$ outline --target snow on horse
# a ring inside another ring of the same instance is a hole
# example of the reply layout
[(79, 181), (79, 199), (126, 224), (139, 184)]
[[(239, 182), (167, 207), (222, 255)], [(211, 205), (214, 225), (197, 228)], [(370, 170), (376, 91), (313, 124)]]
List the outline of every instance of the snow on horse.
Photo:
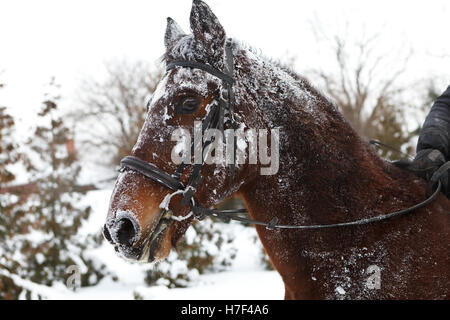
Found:
[[(411, 207), (426, 199), (426, 182), (378, 157), (370, 145), (358, 135), (333, 104), (302, 77), (292, 71), (257, 54), (237, 41), (227, 38), (224, 29), (206, 4), (194, 0), (190, 18), (192, 34), (187, 36), (169, 17), (165, 38), (166, 51), (164, 59), (168, 69), (152, 98), (141, 133), (116, 182), (103, 234), (125, 258), (151, 262), (165, 258), (193, 221), (203, 213), (215, 213), (208, 209), (235, 193), (241, 195), (252, 220), (270, 222), (277, 215), (279, 225), (327, 225), (370, 218)], [(440, 194), (435, 200), (425, 206), (407, 214), (378, 222), (333, 228), (307, 229), (286, 229), (255, 225), (260, 239), (274, 266), (285, 283), (285, 299), (450, 299), (450, 201)], [(231, 166), (222, 164), (178, 165), (170, 161), (174, 142), (170, 140), (173, 131), (181, 127), (194, 131), (194, 120), (221, 130), (228, 128), (279, 129), (279, 167), (276, 174), (260, 174), (261, 164), (244, 163)]]

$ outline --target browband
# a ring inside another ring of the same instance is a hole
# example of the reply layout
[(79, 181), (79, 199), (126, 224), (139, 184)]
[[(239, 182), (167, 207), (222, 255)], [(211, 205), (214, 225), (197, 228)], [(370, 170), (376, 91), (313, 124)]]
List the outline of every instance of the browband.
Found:
[(209, 73), (219, 78), (223, 81), (228, 84), (233, 85), (235, 81), (234, 78), (227, 74), (209, 65), (201, 63), (195, 61), (185, 60), (176, 60), (169, 63), (166, 68), (166, 72), (178, 66), (191, 68), (200, 69)]

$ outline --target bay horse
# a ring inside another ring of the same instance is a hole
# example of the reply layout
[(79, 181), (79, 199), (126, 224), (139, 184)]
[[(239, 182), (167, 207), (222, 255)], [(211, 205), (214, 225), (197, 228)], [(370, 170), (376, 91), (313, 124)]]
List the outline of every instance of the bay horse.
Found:
[[(280, 128), (279, 171), (272, 175), (260, 175), (260, 164), (237, 164), (232, 179), (226, 165), (204, 165), (201, 169), (202, 180), (195, 189), (195, 202), (205, 208), (216, 206), (225, 195), (240, 194), (251, 218), (261, 221), (270, 221), (276, 215), (284, 225), (307, 225), (339, 223), (377, 216), (412, 206), (425, 199), (426, 182), (380, 158), (369, 144), (359, 136), (333, 103), (295, 72), (263, 57), (238, 41), (227, 38), (224, 29), (208, 6), (202, 1), (194, 0), (190, 17), (191, 34), (185, 34), (175, 22), (169, 18), (164, 40), (166, 48), (164, 59), (167, 65), (177, 61), (188, 61), (203, 68), (177, 65), (169, 69), (158, 86), (148, 106), (148, 113), (137, 142), (132, 151), (132, 156), (162, 172), (174, 173), (178, 167), (171, 161), (171, 133), (179, 126), (193, 131), (194, 120), (202, 121), (216, 103), (224, 82), (210, 70), (223, 70), (227, 69), (226, 52), (227, 46), (233, 57), (233, 76), (234, 114), (239, 126), (262, 129)], [(370, 224), (312, 230), (272, 229), (257, 225), (256, 230), (273, 265), (281, 276), (285, 286), (285, 299), (448, 299), (450, 295), (450, 201), (440, 194), (432, 203), (409, 214)], [(118, 177), (111, 198), (104, 234), (122, 256), (133, 261), (151, 262), (164, 259), (194, 220), (190, 207), (182, 203), (182, 194), (176, 194), (158, 179), (149, 179), (135, 170), (125, 169)], [(185, 185), (194, 170), (192, 166), (178, 178)], [(177, 220), (165, 218), (163, 202)], [(190, 112), (177, 112), (181, 106)]]

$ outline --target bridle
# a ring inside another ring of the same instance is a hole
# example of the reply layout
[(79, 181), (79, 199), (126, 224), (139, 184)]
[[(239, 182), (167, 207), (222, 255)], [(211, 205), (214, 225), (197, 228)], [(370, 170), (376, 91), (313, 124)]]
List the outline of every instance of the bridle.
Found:
[[(437, 186), (434, 192), (430, 192), (429, 197), (422, 202), (405, 209), (379, 216), (348, 222), (332, 224), (312, 225), (286, 225), (278, 224), (278, 218), (274, 217), (270, 222), (263, 222), (240, 216), (241, 213), (247, 213), (247, 209), (220, 210), (213, 208), (204, 208), (196, 204), (194, 197), (196, 190), (202, 179), (201, 171), (203, 167), (203, 161), (199, 164), (193, 164), (193, 168), (186, 185), (181, 182), (180, 178), (187, 166), (183, 161), (171, 175), (152, 164), (133, 156), (127, 156), (120, 161), (120, 171), (131, 170), (137, 172), (147, 178), (173, 191), (168, 197), (169, 202), (172, 195), (182, 194), (181, 206), (190, 205), (190, 213), (183, 217), (170, 216), (177, 221), (186, 220), (193, 215), (197, 220), (201, 220), (208, 216), (212, 216), (227, 222), (233, 220), (251, 224), (264, 226), (271, 231), (276, 228), (283, 229), (318, 229), (358, 225), (363, 225), (388, 219), (411, 212), (427, 205), (435, 199), (441, 190), (441, 183), (440, 178), (450, 167), (449, 161), (439, 170), (433, 176), (430, 183)], [(235, 81), (233, 76), (234, 66), (231, 44), (229, 40), (225, 47), (225, 71), (221, 71), (208, 64), (187, 60), (178, 60), (167, 63), (166, 72), (178, 67), (198, 69), (205, 71), (221, 80), (221, 88), (215, 99), (217, 103), (213, 104), (202, 121), (202, 132), (208, 129), (216, 129), (224, 131), (224, 118), (227, 114), (232, 129), (237, 129), (237, 124), (234, 118), (234, 93), (233, 88)], [(228, 167), (229, 188), (218, 200), (222, 200), (232, 192), (235, 170), (235, 160)], [(213, 141), (209, 140), (203, 144), (202, 156), (205, 149)], [(168, 212), (168, 202), (162, 207)], [(192, 151), (196, 147), (193, 141), (191, 145)], [(236, 142), (234, 146), (236, 152)]]
[[(168, 173), (151, 164), (133, 156), (127, 156), (121, 160), (121, 171), (128, 169), (133, 170), (175, 192), (183, 191), (183, 196), (181, 202), (182, 206), (189, 205), (192, 213), (196, 219), (200, 220), (209, 215), (240, 213), (246, 212), (246, 209), (228, 210), (220, 211), (216, 209), (204, 208), (196, 205), (193, 197), (202, 178), (201, 172), (204, 161), (202, 160), (201, 164), (194, 164), (186, 186), (180, 180), (181, 176), (188, 165), (183, 162), (179, 165), (173, 174)], [(210, 65), (194, 61), (184, 60), (176, 60), (169, 63), (166, 68), (167, 72), (178, 67), (200, 69), (220, 79), (221, 81), (221, 87), (215, 99), (217, 103), (213, 104), (205, 116), (202, 121), (202, 134), (208, 129), (219, 129), (223, 134), (225, 123), (225, 115), (228, 117), (232, 130), (237, 128), (233, 110), (234, 104), (234, 95), (233, 86), (235, 82), (233, 75), (234, 65), (230, 40), (225, 47), (225, 58), (226, 64), (225, 73), (219, 70)], [(228, 166), (229, 176), (229, 187), (227, 192), (220, 196), (219, 201), (223, 200), (231, 192), (234, 181), (235, 167), (235, 160)], [(202, 153), (208, 147), (212, 140), (210, 139), (203, 144)], [(184, 220), (183, 218), (172, 216), (176, 221)], [(191, 150), (193, 151), (197, 147), (192, 141)], [(236, 150), (236, 143), (234, 143), (234, 154)], [(190, 215), (183, 217), (187, 219)]]

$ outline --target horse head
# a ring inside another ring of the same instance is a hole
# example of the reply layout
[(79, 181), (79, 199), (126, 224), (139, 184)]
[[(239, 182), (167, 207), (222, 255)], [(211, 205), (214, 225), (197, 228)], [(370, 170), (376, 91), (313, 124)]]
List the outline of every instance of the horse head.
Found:
[[(118, 177), (111, 199), (106, 223), (104, 227), (104, 235), (124, 257), (133, 260), (147, 261), (151, 262), (165, 258), (193, 221), (192, 217), (179, 221), (168, 218), (169, 213), (175, 217), (187, 217), (192, 208), (188, 205), (182, 205), (182, 194), (172, 194), (173, 191), (157, 182), (147, 178), (133, 170), (125, 170)], [(213, 108), (217, 106), (223, 98), (224, 82), (221, 77), (198, 68), (175, 66), (166, 72), (156, 89), (148, 105), (147, 117), (132, 152), (132, 156), (155, 167), (159, 171), (169, 174), (175, 174), (179, 164), (172, 161), (176, 144), (172, 138), (174, 132), (181, 128), (193, 133), (195, 121), (202, 123)], [(226, 65), (226, 57), (225, 48), (227, 40), (225, 32), (218, 20), (207, 5), (200, 1), (194, 1), (190, 17), (191, 34), (185, 34), (174, 20), (168, 18), (164, 41), (166, 48), (164, 58), (166, 65), (179, 61), (191, 61), (224, 73)], [(191, 200), (205, 208), (213, 206), (235, 191), (256, 172), (256, 168), (246, 165), (238, 165), (230, 179), (228, 166), (221, 163), (201, 167), (202, 182), (196, 186), (195, 195)], [(186, 186), (195, 166), (187, 166), (178, 180)], [(237, 105), (234, 115), (242, 120), (247, 110)], [(229, 126), (229, 119), (224, 119), (224, 126)], [(242, 93), (235, 91), (237, 100)]]

